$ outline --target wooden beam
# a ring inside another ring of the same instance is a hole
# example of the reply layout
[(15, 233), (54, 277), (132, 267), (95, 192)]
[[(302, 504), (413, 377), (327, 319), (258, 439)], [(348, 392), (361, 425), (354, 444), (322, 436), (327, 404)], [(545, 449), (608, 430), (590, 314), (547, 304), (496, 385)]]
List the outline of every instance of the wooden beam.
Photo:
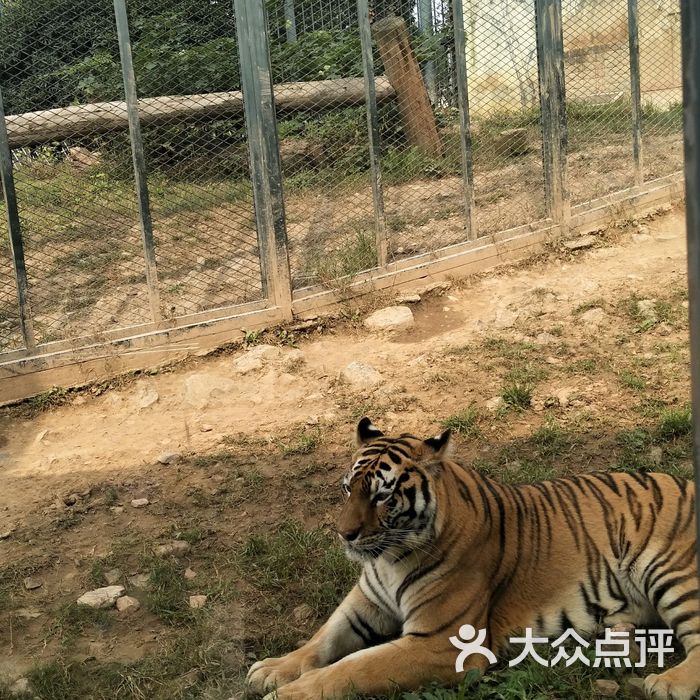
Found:
[(441, 154), (442, 146), (433, 111), (419, 65), (411, 47), (408, 29), (404, 19), (396, 16), (390, 16), (374, 22), (373, 31), (388, 80), (395, 91), (406, 136), (409, 144), (418, 148), (426, 154), (436, 156)]
[[(29, 146), (81, 136), (128, 128), (127, 103), (119, 101), (87, 104), (7, 116), (6, 121), (10, 147)], [(180, 119), (201, 118), (215, 119), (243, 113), (243, 99), (241, 91), (195, 95), (146, 98), (139, 100), (140, 124), (159, 124)], [(364, 104), (365, 98), (365, 87), (363, 78), (340, 79), (279, 84), (273, 89), (277, 111), (312, 110), (325, 110), (343, 106)], [(395, 97), (394, 89), (385, 77), (377, 77), (376, 82), (377, 99), (383, 101)]]

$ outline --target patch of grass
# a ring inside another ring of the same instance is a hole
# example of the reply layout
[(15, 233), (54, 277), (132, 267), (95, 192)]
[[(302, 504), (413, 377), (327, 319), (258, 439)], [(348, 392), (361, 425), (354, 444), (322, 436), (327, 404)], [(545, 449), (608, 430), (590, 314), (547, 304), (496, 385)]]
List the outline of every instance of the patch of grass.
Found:
[(229, 463), (234, 460), (234, 453), (225, 450), (196, 456), (192, 460), (192, 466), (200, 468), (205, 468), (224, 463)]
[(307, 276), (315, 278), (328, 287), (334, 288), (343, 283), (345, 277), (345, 284), (361, 272), (374, 268), (377, 264), (376, 242), (374, 234), (370, 231), (362, 230), (357, 230), (354, 235), (349, 237), (334, 251), (313, 250), (312, 255), (307, 261)]
[(531, 343), (515, 341), (499, 337), (491, 337), (485, 339), (482, 344), (483, 349), (487, 350), (495, 354), (500, 358), (504, 360), (527, 360), (539, 352), (539, 347)]
[(356, 567), (348, 561), (333, 535), (322, 529), (305, 529), (300, 523), (290, 522), (282, 525), (275, 531), (251, 535), (240, 548), (237, 553), (238, 564), (245, 570), (247, 579), (264, 595), (268, 603), (277, 607), (281, 606), (290, 610), (301, 602), (308, 604), (318, 616), (324, 618), (332, 612), (337, 604), (356, 582), (358, 572)]
[(594, 358), (584, 358), (577, 360), (566, 367), (568, 373), (575, 374), (589, 374), (595, 372), (598, 368), (598, 361)]
[(626, 369), (622, 369), (618, 374), (618, 380), (623, 387), (634, 391), (644, 391), (647, 387), (647, 383), (644, 378)]
[(517, 382), (514, 382), (505, 384), (501, 392), (501, 396), (506, 405), (518, 409), (523, 409), (527, 408), (531, 405), (532, 397), (532, 389), (531, 385)]
[(570, 434), (552, 421), (548, 421), (534, 432), (530, 437), (528, 441), (534, 448), (538, 457), (546, 459), (559, 456), (571, 450), (575, 442)]
[(652, 435), (645, 429), (640, 428), (618, 433), (616, 437), (616, 442), (619, 448), (619, 453), (615, 466), (618, 470), (627, 471), (633, 471), (648, 470), (653, 466), (650, 462), (649, 455), (649, 451), (653, 443)]
[(320, 443), (321, 437), (319, 431), (309, 431), (303, 430), (297, 434), (288, 442), (279, 441), (279, 445), (282, 451), (285, 456), (302, 455), (309, 454), (315, 451)]
[(149, 576), (149, 586), (146, 592), (146, 606), (148, 610), (169, 625), (179, 625), (191, 623), (195, 617), (195, 611), (189, 608), (188, 599), (187, 583), (183, 576), (184, 567), (175, 558), (162, 558), (151, 556), (144, 557), (142, 568)]
[(692, 416), (690, 406), (677, 409), (666, 409), (661, 412), (656, 428), (656, 436), (659, 440), (666, 441), (670, 441), (690, 435), (693, 427), (692, 422)]
[(469, 437), (478, 437), (480, 433), (478, 425), (480, 417), (478, 409), (474, 406), (470, 406), (456, 414), (450, 416), (441, 422), (441, 427), (445, 429), (450, 429), (459, 434)]
[(605, 308), (605, 300), (602, 298), (597, 298), (586, 302), (585, 302), (577, 306), (573, 311), (573, 315), (579, 315), (585, 313), (585, 312), (594, 308)]
[[(63, 646), (69, 646), (80, 636), (90, 629), (95, 630), (106, 630), (112, 625), (112, 617), (109, 611), (104, 609), (96, 609), (70, 602), (59, 608), (55, 615), (52, 627), (52, 632), (59, 637)], [(104, 585), (103, 580), (100, 585)]]

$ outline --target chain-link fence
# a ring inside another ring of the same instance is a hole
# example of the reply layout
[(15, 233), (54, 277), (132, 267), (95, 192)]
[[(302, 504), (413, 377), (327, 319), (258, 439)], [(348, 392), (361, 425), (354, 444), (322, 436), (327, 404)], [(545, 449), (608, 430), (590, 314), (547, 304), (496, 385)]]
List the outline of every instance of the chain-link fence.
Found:
[(363, 272), (532, 222), (562, 219), (565, 208), (678, 171), (682, 165), (680, 34), (677, 0), (262, 0), (208, 3), (191, 0), (99, 0), (83, 4), (60, 0), (0, 0), (0, 86), (7, 136), (0, 127), (0, 159), (5, 193), (0, 256), (0, 351), (12, 357), (43, 352), (69, 340), (75, 347), (99, 339), (126, 338), (143, 331), (208, 321), (256, 308), (289, 303), (317, 285), (337, 286)]

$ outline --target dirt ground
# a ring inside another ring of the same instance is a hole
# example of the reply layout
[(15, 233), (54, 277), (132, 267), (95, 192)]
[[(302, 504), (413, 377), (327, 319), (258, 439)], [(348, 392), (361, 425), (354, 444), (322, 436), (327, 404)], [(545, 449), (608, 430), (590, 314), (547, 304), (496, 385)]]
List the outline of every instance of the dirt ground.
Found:
[[(340, 480), (349, 463), (353, 423), (367, 413), (385, 430), (432, 435), (442, 422), (457, 430), (459, 460), (513, 481), (598, 468), (657, 468), (688, 474), (689, 450), (683, 418), (689, 396), (683, 211), (674, 212), (602, 231), (591, 248), (573, 252), (557, 243), (542, 257), (434, 291), (413, 307), (416, 327), (392, 336), (375, 335), (361, 326), (365, 309), (347, 308), (339, 321), (324, 322), (305, 336), (275, 335), (251, 339), (251, 347), (191, 360), (181, 366), (61, 398), (45, 397), (0, 413), (0, 676), (9, 683), (28, 675), (36, 697), (228, 698), (241, 690), (241, 674), (253, 657), (291, 647), (319, 624), (355, 575), (326, 538), (340, 501)], [(82, 592), (101, 585), (110, 568), (143, 607), (128, 617), (110, 609), (88, 617), (73, 603)], [(381, 374), (381, 383), (371, 388), (353, 388), (338, 377), (353, 360), (369, 364)], [(177, 556), (157, 557), (153, 548), (173, 540), (187, 541), (187, 551)], [(186, 601), (192, 593), (209, 596), (203, 610), (190, 610)], [(158, 458), (176, 452), (180, 460), (162, 465)], [(257, 341), (276, 344), (273, 350), (255, 350)], [(138, 497), (150, 500), (144, 508), (130, 505)], [(147, 573), (150, 585), (132, 577)], [(41, 586), (28, 590), (27, 576)], [(563, 697), (552, 691), (535, 697)]]

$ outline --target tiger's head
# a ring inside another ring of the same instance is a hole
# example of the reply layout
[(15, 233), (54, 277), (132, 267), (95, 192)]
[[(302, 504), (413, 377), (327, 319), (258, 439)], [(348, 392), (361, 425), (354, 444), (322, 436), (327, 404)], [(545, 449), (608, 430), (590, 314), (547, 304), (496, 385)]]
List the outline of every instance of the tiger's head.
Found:
[(337, 530), (349, 558), (360, 561), (369, 561), (385, 554), (396, 558), (413, 551), (426, 551), (435, 533), (436, 501), (435, 481), (440, 471), (440, 460), (450, 452), (450, 430), (446, 431), (435, 437), (424, 440), (409, 434), (403, 434), (397, 437), (387, 437), (365, 417), (359, 421), (356, 431), (357, 450), (352, 467), (344, 477), (342, 487), (346, 500), (337, 523)]

